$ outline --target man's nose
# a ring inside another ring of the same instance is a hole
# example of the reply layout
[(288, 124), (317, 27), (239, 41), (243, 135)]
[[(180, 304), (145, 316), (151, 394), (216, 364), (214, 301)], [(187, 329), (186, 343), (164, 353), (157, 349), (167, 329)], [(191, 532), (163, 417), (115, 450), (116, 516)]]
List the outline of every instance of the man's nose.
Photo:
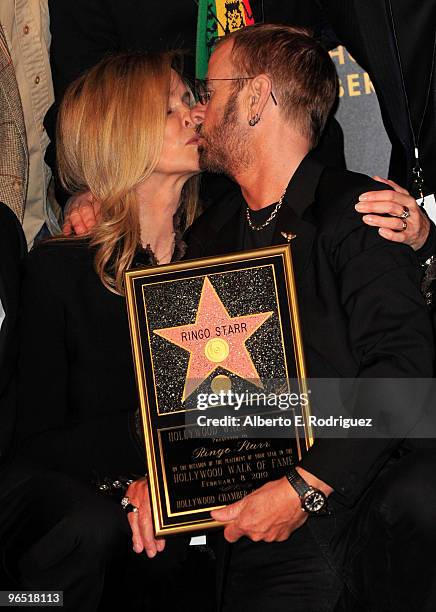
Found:
[(199, 102), (197, 102), (195, 106), (191, 109), (190, 113), (192, 122), (196, 125), (200, 125), (204, 121), (206, 110), (206, 105), (203, 105)]

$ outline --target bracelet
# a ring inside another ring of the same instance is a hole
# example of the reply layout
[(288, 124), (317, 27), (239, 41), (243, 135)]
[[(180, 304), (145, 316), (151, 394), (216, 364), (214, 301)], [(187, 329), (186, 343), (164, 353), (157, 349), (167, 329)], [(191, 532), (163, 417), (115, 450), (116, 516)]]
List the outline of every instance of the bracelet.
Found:
[(131, 478), (120, 477), (114, 480), (108, 478), (104, 478), (103, 480), (96, 483), (98, 490), (108, 496), (112, 497), (120, 502), (128, 488), (135, 480)]
[(433, 255), (425, 261), (422, 266), (425, 270), (424, 276), (422, 280), (421, 286), (421, 290), (424, 296), (424, 298), (428, 307), (431, 307), (433, 302), (433, 292), (432, 285), (436, 278), (436, 256)]

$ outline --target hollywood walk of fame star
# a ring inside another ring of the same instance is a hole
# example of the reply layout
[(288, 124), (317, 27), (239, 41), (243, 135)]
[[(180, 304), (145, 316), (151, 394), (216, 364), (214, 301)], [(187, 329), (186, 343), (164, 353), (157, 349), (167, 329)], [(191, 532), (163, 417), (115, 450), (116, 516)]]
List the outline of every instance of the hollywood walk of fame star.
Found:
[(173, 327), (154, 330), (155, 334), (184, 349), (190, 353), (182, 400), (185, 401), (195, 390), (205, 380), (219, 367), (223, 368), (245, 380), (249, 380), (257, 386), (262, 387), (257, 370), (246, 347), (245, 343), (274, 312), (259, 313), (234, 317), (230, 317), (225, 307), (208, 277), (205, 277), (198, 306), (195, 323)]

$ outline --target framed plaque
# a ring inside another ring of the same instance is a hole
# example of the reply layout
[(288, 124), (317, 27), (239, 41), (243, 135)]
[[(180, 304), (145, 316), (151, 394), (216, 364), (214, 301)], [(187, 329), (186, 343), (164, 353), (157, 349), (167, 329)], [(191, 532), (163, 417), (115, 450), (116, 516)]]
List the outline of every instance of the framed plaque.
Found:
[[(133, 351), (142, 418), (155, 533), (159, 536), (207, 529), (219, 525), (210, 517), (210, 511), (237, 500), (266, 482), (280, 477), (286, 468), (296, 462), (313, 441), (305, 368), (290, 245), (282, 245), (240, 253), (132, 270), (126, 273), (126, 293)], [(283, 420), (283, 409), (268, 400), (277, 396), (305, 398), (292, 405), (292, 418)], [(271, 412), (280, 415), (282, 426), (280, 431), (256, 427), (260, 423), (271, 423)], [(253, 412), (252, 397), (262, 400)]]

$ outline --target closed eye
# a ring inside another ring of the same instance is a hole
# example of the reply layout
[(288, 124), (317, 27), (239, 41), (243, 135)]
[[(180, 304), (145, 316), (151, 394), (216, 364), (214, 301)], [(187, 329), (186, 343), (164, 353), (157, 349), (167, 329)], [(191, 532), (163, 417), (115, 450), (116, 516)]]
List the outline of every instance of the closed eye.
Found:
[(187, 90), (182, 96), (182, 103), (186, 106), (191, 109), (195, 106), (195, 101), (194, 97), (191, 92)]

